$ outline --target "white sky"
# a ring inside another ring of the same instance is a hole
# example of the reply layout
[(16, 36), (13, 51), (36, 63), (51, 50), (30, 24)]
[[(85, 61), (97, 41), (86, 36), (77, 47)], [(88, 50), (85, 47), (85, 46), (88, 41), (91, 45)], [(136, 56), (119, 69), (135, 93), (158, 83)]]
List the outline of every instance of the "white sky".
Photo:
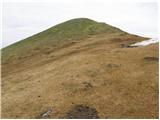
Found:
[(2, 14), (3, 26), (2, 32), (3, 38), (2, 43), (2, 47), (9, 45), (17, 41), (21, 40), (34, 34), (44, 30), (57, 24), (73, 18), (84, 17), (92, 19), (100, 22), (104, 22), (119, 28), (123, 30), (134, 34), (151, 37), (158, 37), (158, 4), (155, 2), (118, 2), (109, 2), (106, 0), (52, 0), (52, 2), (48, 1), (49, 2), (44, 2), (46, 0), (39, 0), (43, 2), (33, 2), (29, 0), (30, 2), (19, 2), (21, 1), (13, 2), (9, 2), (12, 0), (8, 0), (8, 1), (3, 3), (3, 16)]

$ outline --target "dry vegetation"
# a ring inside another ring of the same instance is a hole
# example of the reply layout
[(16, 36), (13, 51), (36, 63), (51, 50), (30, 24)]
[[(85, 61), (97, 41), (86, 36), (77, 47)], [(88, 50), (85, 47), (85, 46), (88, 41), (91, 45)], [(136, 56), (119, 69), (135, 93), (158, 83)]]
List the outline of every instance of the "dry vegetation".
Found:
[(62, 45), (56, 49), (51, 47), (41, 49), (36, 47), (29, 55), (18, 57), (2, 64), (2, 118), (158, 118), (158, 48), (158, 44), (154, 44), (142, 47), (128, 48), (127, 45), (146, 39), (146, 38), (128, 34), (110, 34), (110, 35), (103, 33), (104, 34), (91, 35), (77, 41), (71, 41), (67, 44)]

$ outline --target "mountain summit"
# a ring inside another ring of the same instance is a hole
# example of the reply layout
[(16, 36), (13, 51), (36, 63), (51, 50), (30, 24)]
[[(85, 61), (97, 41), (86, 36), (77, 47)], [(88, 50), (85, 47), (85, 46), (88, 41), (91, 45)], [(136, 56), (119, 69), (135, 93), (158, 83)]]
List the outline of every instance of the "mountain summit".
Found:
[(63, 44), (68, 42), (74, 40), (74, 41), (79, 39), (86, 38), (84, 37), (100, 34), (107, 34), (120, 33), (127, 34), (127, 33), (117, 28), (112, 26), (105, 23), (97, 22), (93, 20), (86, 18), (76, 18), (78, 19), (73, 19), (54, 26), (44, 31), (25, 39), (11, 45), (3, 49), (2, 48), (3, 62), (5, 58), (5, 61), (11, 58), (15, 58), (18, 56), (23, 56), (24, 54), (28, 54), (33, 50), (38, 49), (42, 49), (46, 47), (52, 46), (56, 47)]
[(47, 30), (46, 32), (49, 34), (56, 35), (53, 37), (62, 39), (65, 38), (66, 40), (66, 36), (68, 38), (72, 38), (76, 37), (80, 38), (78, 37), (82, 36), (95, 34), (102, 33), (107, 33), (109, 34), (117, 32), (124, 32), (119, 29), (104, 23), (100, 23), (86, 18), (76, 18), (78, 19), (73, 19), (60, 24), (53, 27)]

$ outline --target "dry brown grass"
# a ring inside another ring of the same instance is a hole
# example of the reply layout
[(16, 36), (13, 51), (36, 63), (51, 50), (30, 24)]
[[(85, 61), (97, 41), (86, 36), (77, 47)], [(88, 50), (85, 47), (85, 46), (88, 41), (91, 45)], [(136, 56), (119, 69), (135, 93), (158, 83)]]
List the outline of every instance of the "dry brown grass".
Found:
[(92, 36), (68, 46), (68, 45), (54, 51), (50, 50), (41, 54), (30, 56), (2, 65), (2, 118), (36, 118), (48, 109), (52, 109), (49, 116), (51, 118), (62, 118), (77, 105), (85, 105), (96, 109), (100, 118), (158, 118), (158, 61), (154, 60), (145, 60), (145, 57), (154, 57), (158, 58), (158, 44), (155, 44), (147, 46), (134, 48), (124, 48), (120, 46), (123, 44), (129, 44), (145, 39), (131, 35), (126, 35), (122, 36), (114, 35), (109, 36), (104, 34), (100, 35)]

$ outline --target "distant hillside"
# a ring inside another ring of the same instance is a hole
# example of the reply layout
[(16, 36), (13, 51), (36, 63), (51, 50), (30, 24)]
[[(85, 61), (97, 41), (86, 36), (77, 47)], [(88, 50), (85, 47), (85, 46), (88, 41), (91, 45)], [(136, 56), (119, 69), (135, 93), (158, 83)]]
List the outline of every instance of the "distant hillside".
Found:
[(56, 48), (57, 46), (58, 45), (62, 45), (67, 42), (69, 41), (81, 39), (88, 36), (97, 34), (101, 34), (106, 33), (104, 34), (122, 33), (127, 34), (127, 33), (117, 28), (104, 23), (100, 23), (86, 18), (76, 18), (78, 19), (73, 19), (57, 25), (50, 28), (44, 31), (30, 37), (21, 41), (11, 45), (3, 49), (2, 50), (2, 62), (8, 61), (10, 59), (17, 59), (17, 57), (22, 56), (23, 56), (26, 54), (30, 54), (31, 50), (42, 50), (47, 48), (45, 47), (49, 47)]

